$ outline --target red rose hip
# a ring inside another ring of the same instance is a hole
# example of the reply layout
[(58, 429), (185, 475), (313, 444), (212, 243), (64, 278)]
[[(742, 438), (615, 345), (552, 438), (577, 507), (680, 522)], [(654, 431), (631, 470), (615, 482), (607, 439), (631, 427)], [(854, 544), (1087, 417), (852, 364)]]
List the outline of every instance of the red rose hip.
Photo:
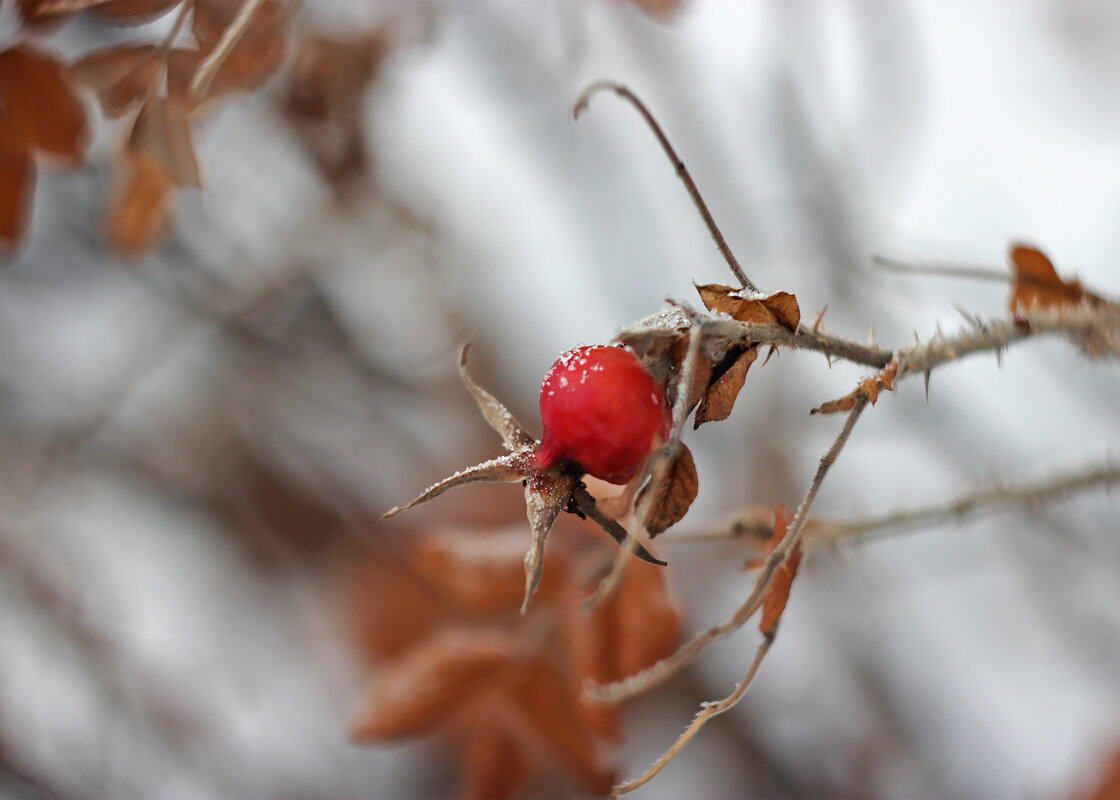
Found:
[(611, 346), (587, 346), (568, 351), (551, 366), (541, 385), (540, 406), (544, 432), (537, 463), (543, 470), (559, 462), (568, 462), (589, 474), (614, 484), (625, 484), (637, 475), (653, 447), (669, 436), (671, 422), (662, 387), (653, 379), (630, 350)]

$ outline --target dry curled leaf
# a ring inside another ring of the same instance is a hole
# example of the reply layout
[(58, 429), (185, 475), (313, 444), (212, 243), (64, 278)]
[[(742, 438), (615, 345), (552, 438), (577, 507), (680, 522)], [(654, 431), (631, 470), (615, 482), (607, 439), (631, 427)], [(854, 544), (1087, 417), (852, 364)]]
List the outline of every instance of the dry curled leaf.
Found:
[(730, 352), (722, 364), (713, 369), (714, 378), (707, 387), (694, 415), (694, 429), (706, 422), (726, 419), (730, 414), (738, 395), (744, 384), (750, 366), (756, 360), (758, 353), (757, 345), (752, 345), (743, 350)]
[(695, 286), (708, 310), (724, 313), (741, 322), (778, 324), (795, 331), (800, 323), (800, 311), (796, 298), (788, 292), (777, 292), (769, 294), (757, 294), (745, 289), (739, 289), (717, 284)]
[[(654, 494), (649, 499), (650, 506), (645, 518), (646, 528), (651, 536), (659, 534), (680, 520), (687, 512), (698, 493), (698, 475), (693, 457), (687, 446), (678, 441), (678, 451), (663, 479), (657, 486)], [(639, 508), (646, 500), (646, 494), (651, 490), (648, 485), (639, 496), (637, 503)]]
[(811, 410), (810, 414), (833, 414), (852, 410), (861, 397), (866, 397), (873, 406), (876, 402), (880, 391), (885, 390), (889, 391), (893, 390), (893, 383), (899, 368), (898, 358), (893, 359), (877, 374), (861, 382), (857, 388), (848, 394), (838, 399), (826, 402)]
[[(799, 568), (802, 554), (801, 544), (799, 541), (775, 572), (762, 598), (762, 612), (760, 622), (760, 631), (765, 635), (772, 635), (787, 604), (793, 581)], [(774, 532), (773, 547), (777, 548), (785, 537), (788, 527), (793, 522), (795, 511), (783, 503), (774, 510)]]
[(1062, 281), (1049, 258), (1038, 249), (1023, 244), (1014, 244), (1010, 249), (1009, 255), (1013, 277), (1012, 292), (1009, 302), (1010, 310), (1015, 314), (1025, 313), (1033, 309), (1047, 309), (1064, 306), (1074, 306), (1086, 302), (1093, 304), (1104, 303), (1103, 299), (1084, 289), (1078, 280)]

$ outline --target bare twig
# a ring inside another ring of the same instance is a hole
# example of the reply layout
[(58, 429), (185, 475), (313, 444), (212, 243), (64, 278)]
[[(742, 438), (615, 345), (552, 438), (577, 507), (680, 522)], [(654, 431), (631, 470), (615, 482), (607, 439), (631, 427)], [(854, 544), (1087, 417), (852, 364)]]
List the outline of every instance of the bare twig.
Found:
[(1004, 283), (1009, 283), (1013, 277), (1006, 269), (998, 270), (983, 266), (973, 266), (956, 264), (918, 263), (911, 263), (875, 254), (872, 258), (872, 265), (880, 270), (900, 273), (929, 275), (945, 277), (955, 277)]
[[(868, 541), (934, 527), (982, 513), (1038, 507), (1070, 495), (1120, 484), (1120, 464), (1106, 463), (1019, 486), (995, 486), (960, 496), (945, 503), (934, 504), (861, 519), (845, 520), (814, 518), (807, 525), (804, 535), (805, 545), (811, 547)], [(675, 544), (723, 541), (746, 536), (764, 541), (774, 536), (772, 514), (769, 509), (747, 510), (740, 515), (741, 520), (749, 517), (749, 522), (736, 521), (728, 529), (716, 531), (669, 532), (661, 539)]]
[(769, 556), (749, 597), (728, 620), (702, 631), (671, 655), (639, 674), (614, 683), (603, 685), (589, 685), (584, 694), (593, 701), (603, 703), (617, 703), (653, 688), (666, 680), (687, 664), (709, 645), (724, 638), (742, 627), (760, 607), (767, 588), (775, 574), (801, 540), (808, 514), (823, 481), (849, 437), (868, 402), (865, 397), (858, 400), (850, 412), (840, 433), (828, 451), (821, 459), (816, 473), (803, 500), (799, 506), (782, 542)]
[(586, 88), (577, 101), (573, 109), (573, 117), (577, 118), (588, 106), (592, 97), (600, 91), (611, 91), (629, 102), (635, 107), (654, 134), (688, 192), (696, 208), (703, 219), (719, 250), (732, 272), (744, 288), (758, 292), (757, 287), (752, 283), (735, 257), (683, 162), (678, 156), (656, 119), (639, 98), (625, 86), (610, 81), (600, 81), (592, 84)]
[(916, 529), (932, 527), (951, 521), (958, 521), (980, 512), (1020, 507), (1036, 507), (1075, 493), (1120, 484), (1120, 465), (1107, 464), (1018, 487), (995, 487), (959, 497), (952, 501), (844, 523), (823, 524), (815, 527), (809, 539), (815, 544), (821, 544), (871, 540)]
[(217, 72), (248, 29), (264, 0), (245, 0), (230, 24), (225, 30), (214, 49), (200, 64), (191, 81), (189, 89), (192, 96), (201, 97), (207, 92), (214, 77)]
[(700, 711), (691, 723), (672, 746), (639, 778), (616, 786), (612, 790), (612, 797), (617, 797), (636, 790), (653, 778), (669, 763), (710, 719), (734, 707), (745, 694), (753, 682), (761, 664), (773, 643), (775, 631), (764, 637), (756, 652), (755, 659), (743, 680), (729, 696), (718, 702), (703, 704)]

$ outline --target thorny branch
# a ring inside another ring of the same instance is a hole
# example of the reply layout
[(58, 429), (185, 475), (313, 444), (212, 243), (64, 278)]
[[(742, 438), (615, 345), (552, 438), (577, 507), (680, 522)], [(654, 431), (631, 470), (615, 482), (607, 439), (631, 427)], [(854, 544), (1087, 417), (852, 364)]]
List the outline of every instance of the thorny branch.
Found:
[(848, 438), (857, 421), (867, 404), (865, 400), (851, 411), (840, 433), (829, 450), (822, 458), (815, 475), (782, 544), (770, 554), (750, 596), (729, 620), (703, 631), (669, 657), (643, 673), (613, 684), (589, 687), (587, 696), (596, 702), (616, 703), (640, 693), (661, 683), (685, 665), (709, 644), (725, 637), (744, 625), (758, 609), (766, 588), (776, 571), (801, 538), (807, 516), (822, 482)]
[[(962, 520), (983, 513), (1035, 508), (1071, 495), (1120, 484), (1120, 464), (1105, 463), (1093, 467), (1018, 486), (995, 486), (959, 496), (949, 501), (860, 519), (844, 520), (813, 518), (807, 522), (804, 537), (805, 546), (817, 547), (873, 540)], [(774, 527), (769, 509), (747, 510), (741, 513), (736, 521), (724, 530), (689, 532), (675, 530), (666, 534), (663, 540), (675, 543), (698, 543), (743, 538), (765, 541), (774, 537)]]
[[(617, 702), (647, 690), (672, 676), (707, 646), (739, 629), (761, 608), (767, 589), (779, 568), (783, 566), (801, 541), (809, 511), (824, 480), (870, 400), (863, 396), (849, 414), (839, 435), (821, 460), (806, 495), (800, 504), (782, 542), (769, 556), (750, 596), (728, 621), (702, 632), (672, 655), (646, 671), (617, 683), (590, 688), (586, 695), (598, 702)], [(669, 750), (637, 780), (614, 787), (614, 795), (618, 796), (638, 788), (654, 776), (671, 760), (711, 717), (730, 709), (745, 695), (774, 639), (776, 632), (775, 628), (765, 635), (748, 674), (731, 695), (717, 703), (703, 706), (700, 713)]]

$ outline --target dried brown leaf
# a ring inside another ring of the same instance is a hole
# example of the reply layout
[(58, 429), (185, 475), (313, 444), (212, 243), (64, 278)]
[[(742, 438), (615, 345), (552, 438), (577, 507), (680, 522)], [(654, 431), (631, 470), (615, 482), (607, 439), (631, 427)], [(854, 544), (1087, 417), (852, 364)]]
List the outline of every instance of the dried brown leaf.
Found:
[(22, 239), (30, 220), (30, 209), (33, 196), (36, 174), (35, 167), (29, 155), (25, 153), (0, 154), (0, 252), (10, 251)]
[[(802, 555), (801, 545), (799, 541), (785, 561), (775, 572), (762, 598), (762, 612), (760, 622), (760, 630), (765, 636), (773, 633), (787, 604), (793, 581), (798, 570)], [(774, 548), (780, 545), (795, 514), (794, 510), (783, 503), (774, 510)]]
[(791, 330), (796, 330), (800, 322), (800, 309), (795, 297), (788, 292), (777, 292), (770, 294), (754, 294), (744, 290), (717, 284), (695, 286), (703, 302), (709, 310), (724, 313), (741, 322), (752, 323), (773, 323), (782, 325)]
[(48, 153), (72, 164), (78, 162), (84, 154), (88, 141), (84, 109), (69, 85), (63, 66), (51, 57), (24, 45), (0, 53), (0, 153), (14, 153), (22, 149)]
[(526, 674), (517, 676), (517, 685), (513, 690), (514, 696), (525, 713), (525, 720), (539, 738), (549, 745), (571, 772), (580, 778), (595, 795), (605, 794), (616, 778), (604, 762), (578, 711), (573, 695), (573, 687), (567, 685), (552, 665), (542, 660), (532, 664)]
[(195, 157), (188, 112), (184, 105), (169, 97), (155, 97), (147, 100), (140, 109), (129, 137), (128, 146), (133, 152), (143, 154), (154, 160), (169, 179), (178, 186), (201, 187), (198, 165)]
[(108, 48), (89, 53), (69, 67), (69, 73), (77, 83), (95, 92), (105, 115), (110, 118), (120, 117), (137, 106), (147, 98), (162, 75), (163, 61), (157, 57), (160, 49), (153, 45)]
[(889, 391), (893, 390), (893, 382), (897, 374), (899, 367), (897, 359), (893, 359), (877, 374), (861, 382), (857, 388), (848, 394), (838, 399), (826, 402), (811, 410), (810, 414), (833, 414), (848, 411), (854, 408), (861, 397), (867, 397), (873, 406), (876, 402), (880, 391), (885, 390)]
[(469, 738), (462, 756), (464, 774), (460, 795), (465, 798), (485, 798), (489, 800), (509, 800), (520, 795), (531, 771), (523, 748), (514, 737), (498, 730), (485, 730)]
[(283, 103), (283, 111), (300, 135), (301, 141), (325, 176), (341, 191), (347, 189), (349, 179), (367, 174), (367, 160), (363, 106), (367, 87), (377, 76), (381, 62), (391, 50), (394, 41), (389, 31), (379, 28), (372, 32), (345, 38), (303, 37), (292, 59), (287, 94)]
[(453, 628), (445, 628), (410, 649), (377, 676), (365, 701), (365, 708), (352, 728), (353, 739), (364, 742), (391, 739), (417, 733), (436, 724), (459, 704), (470, 698), (482, 688), (498, 679), (517, 662), (517, 647), (512, 637), (501, 633)]
[(123, 179), (107, 209), (106, 224), (106, 237), (112, 249), (125, 254), (136, 254), (149, 248), (159, 239), (168, 222), (169, 204), (175, 187), (158, 162), (143, 153), (132, 153), (126, 150), (122, 155)]
[(694, 429), (706, 422), (726, 419), (730, 414), (738, 395), (744, 384), (750, 366), (756, 359), (759, 351), (756, 344), (734, 355), (729, 366), (721, 372), (717, 372), (718, 377), (708, 386), (694, 416)]
[(1104, 300), (1084, 289), (1078, 280), (1062, 281), (1049, 258), (1038, 249), (1020, 244), (1011, 246), (1009, 254), (1013, 276), (1011, 297), (1009, 303), (1010, 309), (1014, 315), (1036, 309), (1046, 309), (1064, 306), (1075, 306), (1083, 302), (1100, 303)]
[(612, 600), (617, 618), (616, 665), (618, 670), (612, 679), (617, 680), (637, 674), (668, 656), (675, 650), (681, 629), (681, 616), (671, 600), (668, 592), (666, 572), (646, 564), (632, 563), (628, 567), (618, 591)]
[[(678, 453), (664, 479), (656, 489), (656, 494), (650, 499), (650, 507), (646, 517), (646, 529), (652, 537), (659, 534), (680, 520), (687, 512), (698, 493), (698, 475), (693, 457), (687, 446), (680, 442)], [(646, 487), (638, 499), (637, 504), (640, 508), (650, 487)]]

